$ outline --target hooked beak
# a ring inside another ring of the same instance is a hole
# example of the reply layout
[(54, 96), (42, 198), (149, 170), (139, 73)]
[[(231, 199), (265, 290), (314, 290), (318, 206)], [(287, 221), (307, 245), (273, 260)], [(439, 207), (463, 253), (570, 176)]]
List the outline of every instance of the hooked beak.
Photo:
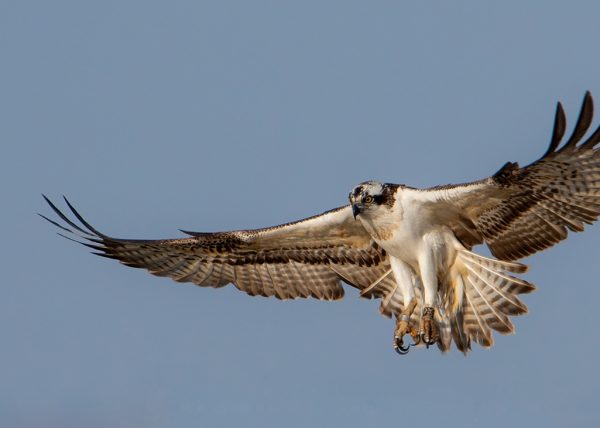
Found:
[(357, 215), (360, 214), (361, 210), (361, 206), (360, 208), (359, 204), (352, 204), (352, 213), (355, 220), (356, 220)]

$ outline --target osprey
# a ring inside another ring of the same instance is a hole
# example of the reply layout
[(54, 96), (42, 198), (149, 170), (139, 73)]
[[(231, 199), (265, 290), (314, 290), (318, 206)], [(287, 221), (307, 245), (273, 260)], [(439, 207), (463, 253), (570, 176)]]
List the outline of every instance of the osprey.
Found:
[[(51, 208), (65, 223), (61, 224), (40, 214), (45, 219), (67, 232), (85, 240), (79, 242), (95, 250), (95, 254), (117, 260), (128, 266), (147, 269), (152, 274), (202, 286), (221, 287), (231, 283), (248, 294), (284, 299), (313, 297), (324, 300), (340, 299), (344, 293), (342, 281), (358, 289), (363, 298), (381, 298), (380, 313), (395, 318), (394, 347), (400, 353), (409, 352), (403, 338), (409, 334), (417, 346), (437, 344), (442, 351), (449, 350), (453, 340), (458, 350), (467, 353), (473, 340), (486, 348), (493, 344), (492, 330), (502, 333), (512, 332), (514, 327), (509, 317), (528, 312), (518, 295), (534, 290), (534, 285), (512, 274), (526, 272), (526, 266), (515, 261), (551, 246), (567, 237), (568, 231), (580, 232), (600, 216), (600, 127), (584, 140), (592, 119), (593, 103), (589, 92), (585, 95), (579, 117), (571, 137), (561, 145), (567, 123), (562, 106), (558, 103), (550, 146), (540, 159), (524, 168), (510, 161), (492, 176), (475, 182), (422, 189), (402, 185), (369, 181), (359, 184), (349, 193), (349, 204), (303, 220), (263, 229), (211, 233), (183, 232), (191, 237), (162, 240), (134, 240), (113, 238), (92, 228), (65, 198), (65, 202), (80, 224), (70, 219), (44, 196)], [(484, 257), (473, 252), (473, 247), (485, 243), (495, 258)]]

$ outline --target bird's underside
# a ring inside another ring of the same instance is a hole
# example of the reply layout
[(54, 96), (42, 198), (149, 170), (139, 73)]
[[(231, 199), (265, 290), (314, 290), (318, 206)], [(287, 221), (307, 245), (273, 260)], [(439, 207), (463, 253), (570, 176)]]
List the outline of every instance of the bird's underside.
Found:
[[(585, 224), (590, 224), (600, 216), (600, 127), (584, 140), (592, 120), (593, 106), (590, 94), (586, 93), (580, 115), (570, 138), (561, 146), (566, 124), (562, 106), (558, 104), (550, 147), (541, 159), (525, 167), (509, 162), (491, 177), (476, 182), (425, 189), (416, 189), (400, 185), (366, 182), (356, 186), (349, 196), (350, 204), (304, 220), (264, 229), (211, 233), (184, 232), (191, 237), (162, 240), (136, 240), (112, 238), (96, 230), (65, 200), (75, 219), (70, 219), (46, 198), (59, 220), (45, 219), (80, 242), (94, 250), (95, 254), (118, 260), (125, 265), (146, 269), (152, 274), (202, 286), (221, 287), (231, 283), (249, 295), (274, 296), (281, 299), (312, 297), (324, 300), (335, 300), (344, 296), (343, 281), (358, 289), (362, 297), (381, 299), (380, 313), (397, 318), (393, 344), (400, 353), (408, 352), (403, 336), (410, 334), (417, 345), (437, 344), (442, 351), (449, 351), (452, 341), (462, 353), (469, 351), (472, 340), (487, 348), (493, 344), (492, 330), (507, 334), (515, 330), (509, 317), (528, 311), (517, 295), (533, 291), (534, 286), (512, 274), (525, 272), (526, 267), (514, 261), (549, 247), (566, 238), (568, 231), (582, 231)], [(486, 243), (495, 259), (483, 257), (471, 251), (474, 245)]]

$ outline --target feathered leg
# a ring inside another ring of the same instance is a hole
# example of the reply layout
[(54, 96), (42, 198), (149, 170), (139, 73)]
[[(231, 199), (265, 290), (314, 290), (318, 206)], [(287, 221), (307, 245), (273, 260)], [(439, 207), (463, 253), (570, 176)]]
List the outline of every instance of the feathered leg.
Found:
[(417, 304), (414, 287), (415, 281), (413, 273), (409, 265), (393, 257), (390, 257), (390, 264), (396, 281), (401, 291), (403, 298), (403, 310), (397, 317), (396, 327), (394, 333), (394, 347), (397, 352), (401, 354), (406, 354), (410, 346), (404, 346), (403, 337), (410, 332), (412, 336), (410, 321), (411, 316)]
[(432, 249), (428, 248), (419, 256), (419, 266), (420, 274), (424, 289), (424, 300), (423, 309), (420, 326), (420, 337), (424, 344), (428, 346), (436, 343), (439, 338), (439, 331), (435, 319), (435, 308), (437, 304), (438, 287), (436, 255)]

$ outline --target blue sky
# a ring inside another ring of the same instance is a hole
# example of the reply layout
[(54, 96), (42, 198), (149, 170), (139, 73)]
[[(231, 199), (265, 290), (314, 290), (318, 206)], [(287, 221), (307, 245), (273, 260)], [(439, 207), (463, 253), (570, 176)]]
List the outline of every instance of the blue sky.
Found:
[(350, 188), (367, 178), (423, 186), (479, 179), (494, 172), (507, 161), (532, 162), (547, 149), (556, 101), (562, 100), (572, 125), (585, 90), (590, 89), (600, 102), (599, 3), (592, 1), (375, 1), (217, 1), (4, 1), (0, 3), (0, 83), (2, 220), (4, 281), (0, 289), (0, 425), (14, 427), (100, 427), (357, 426), (415, 424), (503, 427), (509, 424), (545, 426), (590, 426), (600, 422), (597, 317), (600, 230), (595, 226), (544, 253), (525, 260), (532, 268), (526, 276), (539, 290), (525, 298), (531, 313), (515, 320), (517, 335), (497, 338), (492, 350), (475, 349), (469, 356), (418, 350), (400, 358), (391, 349), (393, 322), (378, 315), (378, 302), (362, 300), (349, 288), (343, 301), (330, 303), (308, 300), (287, 302), (249, 297), (230, 286), (217, 290), (181, 285), (87, 254), (84, 248), (58, 237), (35, 213), (49, 213), (39, 193), (58, 199), (64, 193), (97, 228), (113, 236), (132, 238), (179, 237), (178, 229), (211, 231), (268, 226), (304, 217), (344, 204)]

